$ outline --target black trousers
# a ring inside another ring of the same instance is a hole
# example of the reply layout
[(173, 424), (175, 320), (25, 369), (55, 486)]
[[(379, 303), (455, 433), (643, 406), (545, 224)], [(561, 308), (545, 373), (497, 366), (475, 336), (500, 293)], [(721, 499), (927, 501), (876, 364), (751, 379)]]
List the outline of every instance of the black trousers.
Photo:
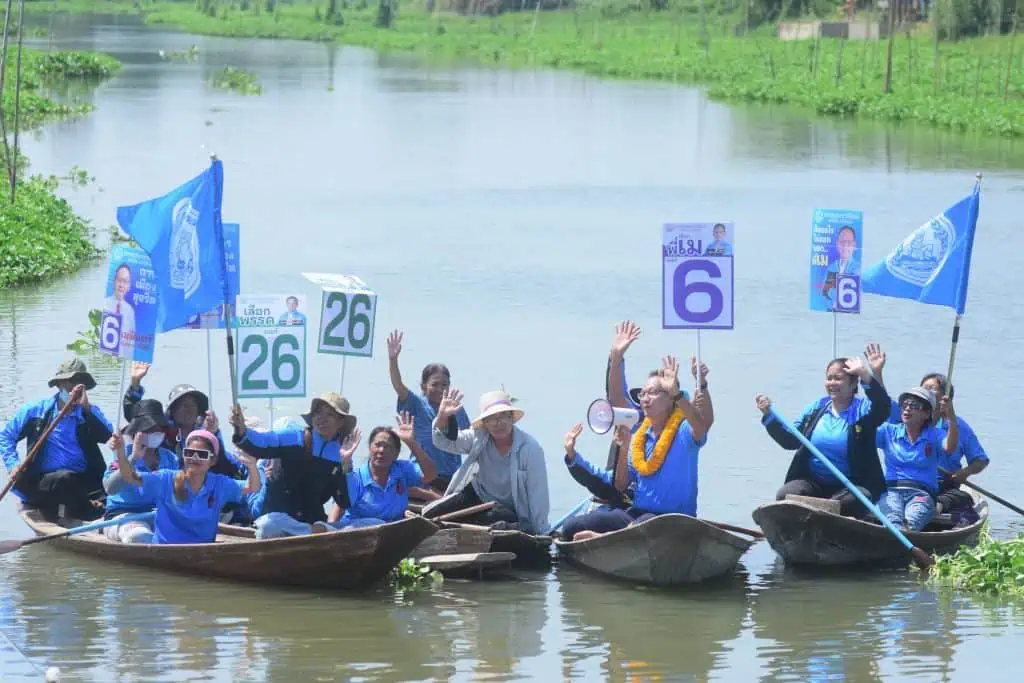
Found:
[[(797, 479), (786, 483), (777, 491), (776, 500), (784, 500), (787, 495), (795, 495), (818, 498), (829, 498), (840, 502), (840, 513), (844, 516), (860, 517), (868, 512), (853, 493), (849, 491), (842, 484), (828, 485), (812, 480)], [(871, 501), (873, 495), (863, 487), (856, 487)]]
[[(949, 488), (943, 488), (936, 498), (936, 504), (942, 506), (942, 513), (948, 513), (956, 509), (970, 508), (974, 506), (974, 502), (970, 494), (960, 488), (950, 485)], [(945, 486), (950, 482), (946, 479), (941, 486)]]
[[(88, 521), (98, 519), (104, 512), (103, 500), (104, 496), (102, 489), (95, 490), (95, 480), (86, 474), (67, 470), (58, 470), (41, 475), (34, 489), (27, 490), (18, 489), (26, 497), (22, 504), (25, 509), (37, 509), (50, 518), (56, 518), (60, 505), (65, 505), (65, 517)], [(93, 504), (93, 499), (101, 503), (97, 505)]]
[[(424, 517), (433, 518), (446, 514), (478, 505), (483, 503), (470, 482), (459, 493), (437, 504)], [(504, 522), (509, 525), (519, 522), (514, 510), (498, 505), (490, 510), (453, 521), (489, 526), (498, 522)]]

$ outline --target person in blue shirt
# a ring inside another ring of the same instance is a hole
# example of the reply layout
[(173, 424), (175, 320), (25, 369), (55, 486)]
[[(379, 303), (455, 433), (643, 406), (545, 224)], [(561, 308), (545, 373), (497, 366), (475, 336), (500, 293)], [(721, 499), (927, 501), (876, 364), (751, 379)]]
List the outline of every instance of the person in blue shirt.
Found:
[[(313, 522), (313, 533), (349, 528), (372, 526), (402, 520), (408, 505), (410, 488), (427, 485), (436, 475), (436, 468), (431, 458), (418, 444), (415, 438), (414, 417), (407, 412), (397, 416), (397, 429), (384, 426), (375, 427), (369, 434), (369, 460), (347, 475), (350, 506), (346, 511), (336, 504), (326, 522)], [(398, 459), (403, 442), (413, 454), (415, 461)]]
[(351, 458), (361, 438), (356, 417), (351, 414), (348, 400), (335, 392), (328, 392), (312, 399), (309, 413), (302, 415), (305, 425), (288, 424), (268, 432), (247, 428), (241, 406), (233, 406), (230, 421), (234, 429), (233, 444), (250, 456), (263, 460), (280, 459), (280, 470), (276, 476), (267, 478), (267, 489), (262, 505), (262, 515), (255, 520), (256, 537), (260, 539), (312, 533), (312, 522), (327, 520), (324, 505), (331, 497), (343, 509), (350, 508), (346, 475), (352, 469)]
[(299, 301), (296, 296), (288, 296), (286, 300), (287, 311), (279, 317), (279, 325), (286, 326), (304, 326), (306, 323), (306, 316), (297, 310)]
[[(681, 395), (677, 373), (678, 365), (670, 357), (664, 367), (651, 373), (639, 394), (640, 405), (645, 417), (635, 428), (628, 440), (623, 429), (616, 430), (620, 459), (627, 459), (628, 465), (617, 467), (614, 484), (619, 491), (626, 491), (630, 479), (635, 484), (635, 492), (630, 509), (599, 510), (571, 518), (563, 528), (563, 537), (573, 540), (582, 540), (618, 530), (661, 514), (674, 513), (697, 516), (698, 454), (707, 441), (706, 435), (712, 425), (706, 421), (705, 390), (701, 387), (695, 392), (693, 404)], [(580, 466), (612, 483), (611, 473), (596, 469), (576, 452), (575, 445), (583, 426), (578, 424), (567, 435), (565, 441), (565, 461), (571, 467)]]
[(183, 454), (185, 470), (162, 469), (155, 472), (139, 472), (127, 459), (123, 437), (117, 433), (111, 438), (110, 446), (117, 456), (118, 470), (113, 481), (108, 483), (108, 490), (115, 494), (125, 486), (138, 487), (144, 497), (155, 502), (154, 532), (152, 540), (153, 544), (196, 544), (215, 542), (221, 507), (230, 502), (240, 502), (245, 495), (254, 491), (260, 484), (257, 462), (244, 454), (240, 456), (248, 467), (248, 480), (244, 482), (211, 472), (211, 467), (219, 455), (219, 442), (215, 435), (205, 430), (194, 430), (186, 439)]
[(77, 404), (57, 424), (33, 460), (19, 475), (13, 490), (24, 509), (37, 509), (50, 520), (61, 516), (81, 520), (94, 520), (103, 514), (103, 480), (106, 464), (99, 445), (108, 441), (114, 429), (98, 407), (91, 404), (87, 393), (97, 385), (82, 359), (73, 358), (62, 363), (47, 385), (57, 390), (53, 395), (22, 407), (0, 431), (0, 455), (10, 473), (19, 465), (17, 446), (23, 439), (26, 443), (26, 452), (30, 451), (69, 400), (72, 389), (79, 384), (84, 387)]
[[(446, 452), (433, 444), (431, 427), (445, 393), (451, 384), (450, 370), (444, 365), (437, 363), (427, 364), (421, 374), (420, 393), (414, 393), (403, 382), (397, 359), (402, 351), (403, 332), (395, 329), (387, 339), (390, 379), (397, 396), (397, 413), (408, 412), (414, 417), (416, 426), (416, 439), (421, 449), (430, 456), (437, 468), (437, 475), (430, 484), (434, 492), (416, 490), (413, 497), (423, 500), (437, 500), (446, 489), (455, 473), (462, 464), (462, 455)], [(448, 421), (446, 436), (454, 441), (459, 431), (470, 428), (470, 421), (463, 407)]]
[[(878, 380), (886, 359), (880, 345), (872, 344), (868, 346), (867, 365), (858, 358), (836, 358), (826, 366), (825, 396), (811, 403), (795, 421), (794, 426), (809, 439), (815, 447), (872, 501), (878, 500), (886, 487), (875, 445), (875, 433), (889, 415), (889, 398), (882, 383)], [(785, 482), (776, 495), (776, 500), (783, 500), (790, 495), (839, 500), (841, 515), (858, 516), (866, 513), (859, 501), (802, 443), (774, 419), (770, 411), (772, 403), (769, 397), (759, 394), (754, 400), (763, 417), (762, 423), (773, 440), (784, 449), (796, 451), (787, 472)], [(865, 388), (867, 399), (858, 397), (858, 383)]]
[[(164, 439), (163, 429), (168, 425), (163, 407), (159, 401), (145, 398), (136, 405), (133, 419), (125, 431), (126, 436), (134, 440), (126, 446), (126, 454), (137, 473), (179, 469), (178, 458), (173, 452), (161, 447)], [(117, 493), (108, 493), (104, 518), (111, 519), (128, 514), (146, 512), (155, 509), (155, 502), (145, 496), (141, 490), (135, 487), (124, 487)], [(153, 536), (153, 521), (135, 521), (115, 526), (106, 527), (103, 531), (108, 539), (125, 543), (151, 543)], [(120, 466), (115, 458), (103, 479), (105, 488), (112, 485), (114, 481), (124, 479), (117, 475)]]
[[(941, 453), (953, 454), (958, 446), (959, 428), (950, 397), (944, 397), (940, 404), (932, 391), (921, 387), (915, 387), (900, 394), (898, 401), (902, 420), (901, 424), (886, 423), (878, 428), (876, 435), (876, 447), (884, 451), (887, 491), (881, 502), (880, 509), (892, 523), (911, 531), (921, 531), (935, 515), (935, 498), (938, 492), (938, 460)], [(944, 431), (934, 426), (934, 419), (940, 415), (948, 420), (948, 428)]]
[(733, 250), (732, 245), (726, 241), (726, 228), (723, 224), (719, 223), (714, 225), (713, 232), (714, 241), (709, 244), (705, 251), (704, 255), (713, 256), (733, 256)]

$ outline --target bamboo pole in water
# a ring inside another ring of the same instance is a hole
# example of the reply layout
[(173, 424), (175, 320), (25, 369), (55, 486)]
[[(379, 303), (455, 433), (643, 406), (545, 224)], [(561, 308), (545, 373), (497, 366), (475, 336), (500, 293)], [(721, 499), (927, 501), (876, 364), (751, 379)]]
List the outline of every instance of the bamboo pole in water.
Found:
[(895, 29), (895, 0), (889, 0), (888, 44), (887, 48), (886, 69), (885, 73), (884, 90), (884, 94), (890, 94), (892, 90), (892, 67), (893, 45), (893, 36)]
[(843, 50), (846, 39), (841, 37), (839, 43), (837, 50), (837, 60), (835, 82), (837, 89), (840, 85), (842, 74), (842, 62)]
[(1013, 67), (1015, 39), (1017, 31), (1018, 19), (1020, 12), (1020, 6), (1018, 3), (1014, 16), (1008, 56), (1006, 74), (1004, 82), (1004, 102), (1008, 100), (1010, 82)]

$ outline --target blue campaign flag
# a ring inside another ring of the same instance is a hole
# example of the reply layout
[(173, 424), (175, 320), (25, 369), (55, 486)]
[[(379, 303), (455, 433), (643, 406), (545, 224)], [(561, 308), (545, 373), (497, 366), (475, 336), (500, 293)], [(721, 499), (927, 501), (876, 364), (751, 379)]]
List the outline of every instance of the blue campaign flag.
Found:
[(165, 195), (131, 206), (118, 207), (117, 220), (123, 230), (149, 254), (156, 277), (157, 299), (157, 332), (163, 332), (185, 326), (191, 317), (214, 308), (225, 300), (225, 259), (221, 221), (221, 205), (223, 178), (222, 162), (214, 160), (209, 169)]
[(862, 288), (864, 292), (890, 297), (912, 299), (923, 303), (952, 307), (962, 316), (965, 309), (973, 243), (980, 205), (980, 184), (976, 184), (972, 193), (913, 232), (882, 261), (865, 270), (862, 279)]

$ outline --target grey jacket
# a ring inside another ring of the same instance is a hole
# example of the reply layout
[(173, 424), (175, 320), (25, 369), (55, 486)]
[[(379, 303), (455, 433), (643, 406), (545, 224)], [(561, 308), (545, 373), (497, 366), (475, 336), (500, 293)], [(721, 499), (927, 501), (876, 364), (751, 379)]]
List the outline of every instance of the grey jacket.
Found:
[[(521, 530), (532, 534), (547, 534), (549, 527), (548, 521), (550, 504), (544, 451), (537, 440), (516, 426), (513, 430), (513, 441), (510, 453), (511, 485), (514, 506)], [(432, 440), (435, 447), (450, 453), (467, 455), (461, 466), (453, 476), (445, 495), (451, 495), (460, 491), (471, 482), (479, 467), (479, 460), (483, 450), (494, 443), (485, 428), (472, 428), (459, 431), (455, 440), (449, 439), (435, 426), (432, 430)]]

